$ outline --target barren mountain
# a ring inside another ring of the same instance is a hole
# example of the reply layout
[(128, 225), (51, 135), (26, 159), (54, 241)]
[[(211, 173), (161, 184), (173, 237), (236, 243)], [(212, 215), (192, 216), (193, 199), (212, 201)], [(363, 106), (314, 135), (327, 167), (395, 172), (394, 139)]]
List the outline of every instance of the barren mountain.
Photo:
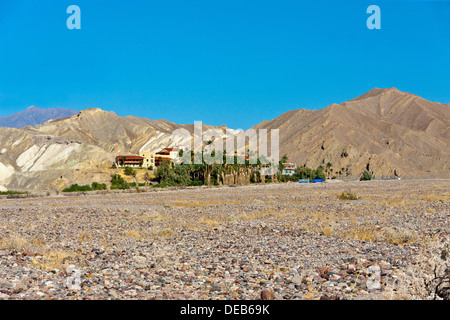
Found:
[[(344, 103), (331, 105), (324, 109), (315, 111), (301, 109), (290, 111), (273, 120), (260, 123), (255, 129), (280, 129), (280, 155), (287, 154), (291, 162), (312, 167), (332, 162), (334, 172), (343, 171), (344, 176), (357, 178), (363, 170), (369, 170), (376, 178), (391, 177), (446, 177), (450, 177), (450, 149), (450, 105), (431, 102), (409, 93), (393, 89), (374, 89), (363, 95)], [(135, 154), (141, 151), (156, 151), (179, 144), (180, 141), (170, 139), (175, 129), (186, 129), (192, 134), (194, 130), (194, 125), (180, 125), (164, 120), (153, 120), (131, 116), (124, 117), (95, 108), (84, 110), (70, 117), (50, 120), (43, 124), (22, 129), (0, 128), (0, 190), (60, 190), (74, 183), (109, 182), (114, 157), (120, 154)], [(215, 127), (204, 125), (203, 130)]]
[[(84, 110), (71, 117), (47, 121), (42, 125), (22, 129), (0, 128), (0, 190), (38, 190), (52, 189), (59, 190), (73, 183), (107, 182), (110, 178), (108, 170), (112, 165), (116, 156), (120, 154), (135, 154), (141, 151), (159, 151), (163, 148), (175, 146), (179, 141), (172, 141), (171, 136), (174, 130), (183, 128), (193, 133), (193, 125), (180, 125), (164, 120), (151, 120), (132, 116), (121, 117), (116, 114), (95, 108)], [(204, 130), (211, 127), (204, 125)]]
[(332, 162), (334, 172), (345, 170), (344, 176), (358, 176), (363, 170), (369, 170), (377, 178), (400, 177), (410, 178), (415, 177), (425, 178), (430, 177), (450, 177), (450, 104), (442, 104), (428, 101), (410, 93), (402, 92), (394, 88), (386, 89), (376, 88), (363, 95), (344, 103), (331, 105), (324, 109), (314, 111), (302, 109), (287, 112), (275, 119), (258, 124), (255, 129), (280, 129), (280, 155), (286, 154), (291, 162), (314, 167)]
[(20, 128), (24, 128), (26, 126), (34, 126), (45, 122), (51, 119), (55, 119), (73, 116), (78, 113), (78, 111), (69, 109), (59, 108), (40, 108), (33, 106), (23, 111), (15, 113), (11, 115), (3, 117), (0, 117), (0, 127)]

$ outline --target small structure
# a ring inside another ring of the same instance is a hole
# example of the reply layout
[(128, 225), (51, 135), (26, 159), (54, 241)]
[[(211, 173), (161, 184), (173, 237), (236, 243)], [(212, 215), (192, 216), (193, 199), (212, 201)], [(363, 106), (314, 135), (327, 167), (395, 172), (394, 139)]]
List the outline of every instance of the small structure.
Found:
[(144, 159), (143, 160), (143, 165), (141, 165), (145, 168), (148, 168), (156, 166), (155, 165), (155, 153), (153, 152), (140, 152), (140, 157), (141, 155)]
[(297, 165), (294, 163), (286, 163), (284, 164), (284, 168), (281, 172), (282, 175), (293, 175), (295, 172), (296, 167), (297, 169)]
[(155, 166), (160, 166), (164, 161), (168, 161), (169, 163), (173, 164), (175, 159), (179, 156), (180, 149), (176, 147), (172, 148), (166, 148), (160, 151), (155, 154)]
[(144, 157), (135, 155), (120, 155), (116, 157), (116, 163), (117, 167), (130, 167), (139, 168), (143, 167)]

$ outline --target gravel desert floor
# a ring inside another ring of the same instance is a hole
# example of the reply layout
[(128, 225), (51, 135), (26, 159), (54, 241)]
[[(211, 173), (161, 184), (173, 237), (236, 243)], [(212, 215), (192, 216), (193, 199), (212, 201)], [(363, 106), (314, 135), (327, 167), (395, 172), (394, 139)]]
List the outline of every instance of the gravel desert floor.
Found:
[(318, 184), (287, 183), (228, 187), (205, 187), (174, 189), (154, 189), (144, 192), (60, 195), (52, 197), (0, 198), (0, 299), (24, 300), (29, 299), (228, 299), (343, 299), (439, 299), (448, 287), (449, 257), (450, 180), (389, 180), (361, 182), (333, 182)]

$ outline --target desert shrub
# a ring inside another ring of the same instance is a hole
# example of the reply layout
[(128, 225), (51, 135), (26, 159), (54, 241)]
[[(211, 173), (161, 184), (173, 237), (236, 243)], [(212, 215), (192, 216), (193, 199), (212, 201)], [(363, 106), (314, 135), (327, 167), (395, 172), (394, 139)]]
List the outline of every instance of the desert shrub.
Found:
[(92, 190), (91, 186), (87, 185), (81, 186), (77, 184), (73, 184), (68, 188), (63, 189), (63, 192), (81, 192), (92, 191)]
[(112, 190), (117, 189), (122, 189), (120, 190), (128, 189), (130, 188), (130, 184), (125, 181), (119, 174), (114, 174), (116, 175), (111, 175), (111, 185), (110, 189)]
[(316, 167), (318, 168), (314, 170), (308, 167), (304, 166), (302, 167), (298, 167), (296, 168), (293, 176), (292, 177), (292, 181), (297, 181), (300, 179), (310, 179), (310, 183), (314, 179), (321, 179), (326, 180), (326, 176), (325, 174), (322, 166)]
[(361, 176), (360, 179), (360, 181), (365, 181), (372, 180), (372, 176), (370, 172), (366, 171), (364, 171)]
[(133, 168), (129, 167), (125, 167), (124, 170), (124, 174), (130, 176), (136, 176), (136, 172)]
[(440, 256), (440, 260), (434, 259), (438, 261), (435, 265), (433, 270), (434, 276), (429, 282), (426, 282), (426, 287), (430, 293), (434, 294), (434, 299), (438, 297), (444, 300), (450, 300), (450, 251), (450, 243), (446, 243), (443, 248)]
[(92, 190), (105, 190), (107, 189), (107, 185), (103, 183), (104, 184), (101, 184), (97, 182), (93, 182), (91, 185)]
[(298, 177), (297, 179), (296, 175), (282, 175), (280, 174), (277, 178), (279, 182), (283, 182), (296, 181), (294, 182), (298, 181)]
[(161, 183), (153, 185), (154, 188), (164, 188), (168, 186), (168, 185), (164, 183)]
[(358, 200), (358, 197), (353, 193), (349, 191), (345, 191), (347, 192), (342, 192), (340, 196), (339, 194), (339, 199), (342, 200)]
[(15, 195), (26, 194), (26, 192), (12, 191), (3, 191), (5, 192), (0, 192), (0, 195)]
[(77, 184), (73, 184), (68, 188), (66, 188), (62, 191), (65, 192), (84, 192), (96, 190), (106, 190), (107, 188), (106, 184), (101, 184), (97, 182), (94, 182), (90, 185), (84, 185), (82, 186)]
[(201, 181), (191, 181), (189, 184), (189, 186), (201, 186), (205, 184)]
[(131, 187), (142, 187), (146, 186), (146, 183), (142, 183), (130, 182), (129, 185)]

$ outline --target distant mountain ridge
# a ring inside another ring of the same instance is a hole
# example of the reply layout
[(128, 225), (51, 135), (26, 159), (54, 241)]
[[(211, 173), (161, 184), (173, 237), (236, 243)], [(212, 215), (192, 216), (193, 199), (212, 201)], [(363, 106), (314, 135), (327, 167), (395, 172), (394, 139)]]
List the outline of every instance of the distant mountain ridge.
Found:
[(274, 119), (260, 123), (254, 128), (261, 129), (280, 129), (280, 155), (286, 154), (291, 162), (312, 167), (320, 165), (325, 166), (329, 162), (333, 164), (334, 172), (339, 171), (345, 176), (357, 177), (363, 170), (368, 170), (377, 178), (405, 177), (410, 178), (450, 178), (450, 104), (443, 104), (426, 100), (416, 95), (393, 88), (382, 89), (376, 88), (360, 96), (340, 104), (333, 104), (323, 109), (313, 111), (302, 109), (289, 111)]
[(13, 114), (8, 116), (0, 117), (0, 127), (18, 128), (20, 129), (26, 126), (33, 126), (42, 124), (49, 120), (70, 117), (78, 113), (79, 111), (70, 109), (60, 108), (62, 107), (52, 108), (40, 108), (32, 106), (25, 110)]
[[(83, 184), (89, 184), (93, 181), (108, 183), (110, 179), (110, 169), (117, 155), (126, 154), (137, 154), (144, 151), (159, 151), (167, 147), (172, 147), (181, 141), (172, 139), (172, 133), (178, 129), (184, 129), (193, 134), (195, 129), (193, 124), (181, 125), (165, 120), (154, 120), (132, 116), (122, 117), (112, 112), (108, 112), (98, 108), (84, 109), (73, 116), (46, 121), (43, 125), (18, 129), (0, 127), (0, 190), (60, 190), (74, 183)], [(214, 127), (203, 125), (204, 130)]]
[[(318, 110), (301, 109), (289, 111), (272, 120), (262, 122), (252, 128), (259, 129), (279, 129), (280, 156), (286, 154), (290, 161), (302, 166), (314, 167), (332, 162), (333, 175), (357, 179), (364, 170), (370, 171), (375, 178), (450, 178), (450, 105), (428, 101), (416, 95), (400, 91), (394, 88), (384, 89), (376, 88), (354, 99)], [(0, 190), (60, 190), (75, 183), (86, 184), (94, 182), (108, 183), (110, 179), (110, 169), (117, 154), (137, 154), (144, 151), (156, 151), (179, 144), (181, 140), (173, 139), (172, 134), (176, 129), (185, 129), (193, 136), (194, 124), (181, 125), (165, 120), (154, 120), (132, 116), (124, 117), (96, 108), (79, 111), (74, 115), (47, 121), (42, 125), (20, 129), (0, 127)], [(225, 128), (203, 125), (203, 130)]]

